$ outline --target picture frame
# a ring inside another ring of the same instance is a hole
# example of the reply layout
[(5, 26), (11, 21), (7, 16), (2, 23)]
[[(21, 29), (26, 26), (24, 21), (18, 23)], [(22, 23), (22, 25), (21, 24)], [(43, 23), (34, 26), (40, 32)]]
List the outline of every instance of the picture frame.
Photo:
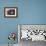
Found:
[(16, 18), (18, 15), (18, 8), (16, 7), (5, 7), (4, 10), (4, 17), (9, 18)]
[[(20, 43), (22, 40), (26, 40), (27, 41), (27, 40), (31, 40), (31, 41), (46, 41), (46, 24), (18, 24), (18, 37), (19, 39), (18, 40)], [(28, 30), (28, 32), (27, 33), (24, 33), (26, 31)], [(25, 36), (28, 36), (26, 39)], [(23, 32), (23, 33), (22, 32)], [(33, 33), (32, 33), (33, 32)], [(23, 34), (24, 34), (24, 35)], [(25, 35), (26, 34), (26, 35)], [(39, 36), (38, 35), (39, 35)]]

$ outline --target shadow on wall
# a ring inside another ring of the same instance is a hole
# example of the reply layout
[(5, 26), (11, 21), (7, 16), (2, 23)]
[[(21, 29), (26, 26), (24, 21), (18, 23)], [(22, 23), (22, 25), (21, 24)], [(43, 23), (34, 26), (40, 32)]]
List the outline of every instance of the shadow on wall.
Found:
[(35, 41), (32, 42), (31, 40), (25, 41), (22, 40), (20, 43), (20, 46), (46, 46), (46, 42), (44, 41), (45, 42), (41, 41), (37, 41), (33, 42)]

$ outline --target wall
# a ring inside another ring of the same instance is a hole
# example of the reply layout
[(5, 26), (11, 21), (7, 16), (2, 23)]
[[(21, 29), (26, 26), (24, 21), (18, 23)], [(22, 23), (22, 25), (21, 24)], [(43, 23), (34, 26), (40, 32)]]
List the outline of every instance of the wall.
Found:
[[(8, 42), (8, 41), (7, 37), (10, 32), (18, 32), (17, 28), (17, 24), (46, 24), (46, 0), (0, 0), (0, 44), (7, 44)], [(18, 7), (18, 17), (16, 18), (4, 18), (4, 7)], [(17, 41), (16, 40), (16, 42), (17, 42)]]

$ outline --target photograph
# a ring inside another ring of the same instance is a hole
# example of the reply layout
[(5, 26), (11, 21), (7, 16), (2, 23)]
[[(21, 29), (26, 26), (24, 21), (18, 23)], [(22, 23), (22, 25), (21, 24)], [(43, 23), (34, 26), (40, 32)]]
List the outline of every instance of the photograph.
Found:
[[(27, 24), (29, 25), (25, 24), (26, 25), (21, 24), (23, 25), (19, 25), (18, 29), (20, 32), (20, 40), (25, 40), (38, 41), (46, 41), (46, 25), (31, 25)], [(19, 30), (19, 28), (20, 28), (20, 29)], [(19, 33), (19, 32), (18, 31), (18, 33)]]
[(4, 10), (4, 15), (5, 17), (14, 18), (15, 16), (15, 19), (18, 15), (18, 8), (16, 7), (5, 7)]

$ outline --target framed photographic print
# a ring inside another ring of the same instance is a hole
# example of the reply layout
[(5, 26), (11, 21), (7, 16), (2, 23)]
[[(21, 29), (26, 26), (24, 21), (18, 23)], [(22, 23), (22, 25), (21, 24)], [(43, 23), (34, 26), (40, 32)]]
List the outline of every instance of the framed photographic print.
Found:
[(18, 27), (18, 39), (19, 37), (18, 41), (20, 42), (21, 40), (25, 40), (38, 41), (46, 41), (46, 25), (44, 24), (19, 24)]
[(5, 7), (4, 10), (4, 16), (6, 17), (13, 18), (18, 16), (18, 8), (16, 7)]

